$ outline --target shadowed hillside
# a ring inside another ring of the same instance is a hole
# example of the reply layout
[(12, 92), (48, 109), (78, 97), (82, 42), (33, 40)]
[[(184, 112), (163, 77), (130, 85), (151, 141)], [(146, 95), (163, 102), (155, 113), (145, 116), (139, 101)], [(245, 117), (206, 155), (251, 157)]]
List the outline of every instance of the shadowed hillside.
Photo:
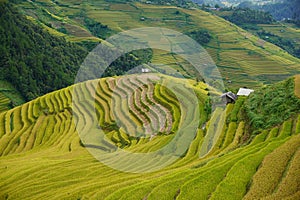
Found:
[[(75, 77), (78, 70), (88, 53), (88, 49), (93, 49), (100, 39), (92, 42), (82, 43), (77, 43), (73, 41), (66, 41), (62, 34), (55, 34), (47, 29), (40, 23), (35, 23), (33, 18), (22, 14), (17, 6), (11, 3), (0, 3), (0, 74), (0, 92), (2, 91), (4, 96), (11, 102), (11, 107), (24, 103), (24, 99), (28, 101), (45, 94), (74, 84)], [(110, 67), (102, 76), (122, 75), (126, 71), (143, 63), (147, 63), (152, 58), (152, 50), (148, 49), (144, 49), (131, 52), (122, 56), (113, 62)], [(85, 19), (85, 22), (92, 32), (98, 32), (106, 29), (105, 26), (98, 23), (91, 19)], [(121, 69), (119, 66), (123, 66)]]
[(86, 50), (75, 44), (68, 42), (63, 37), (55, 37), (44, 30), (39, 26), (34, 24), (19, 13), (15, 7), (8, 3), (0, 3), (0, 56), (0, 80), (5, 80), (11, 83), (26, 100), (30, 100), (39, 96), (72, 84), (75, 74), (87, 52)]

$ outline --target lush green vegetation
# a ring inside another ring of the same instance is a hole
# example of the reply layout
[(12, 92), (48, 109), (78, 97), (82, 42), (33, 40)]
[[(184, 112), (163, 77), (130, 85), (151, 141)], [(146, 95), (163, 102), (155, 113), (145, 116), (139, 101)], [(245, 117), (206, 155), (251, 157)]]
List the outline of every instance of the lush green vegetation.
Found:
[[(102, 76), (103, 77), (113, 76), (118, 75), (123, 75), (127, 72), (131, 70), (134, 70), (130, 73), (135, 73), (133, 72), (140, 73), (142, 68), (137, 66), (139, 66), (143, 64), (148, 63), (151, 61), (153, 53), (152, 49), (142, 49), (140, 50), (136, 50), (121, 56), (121, 57), (112, 62), (108, 68), (106, 70)], [(136, 67), (138, 68), (134, 69)]]
[(295, 94), (299, 99), (300, 97), (300, 75), (296, 75), (295, 78)]
[(258, 90), (247, 100), (245, 105), (246, 111), (252, 126), (255, 129), (263, 128), (264, 129), (281, 123), (289, 118), (294, 114), (298, 112), (300, 108), (300, 103), (299, 98), (295, 97), (294, 78), (291, 78), (285, 81), (275, 84), (271, 86), (268, 86)]
[(82, 48), (77, 45), (67, 42), (62, 38), (55, 37), (43, 30), (38, 26), (33, 24), (15, 10), (13, 6), (9, 4), (0, 4), (0, 44), (1, 42), (0, 51), (0, 74), (0, 78), (11, 82), (26, 99), (30, 100), (48, 92), (62, 88), (72, 84), (75, 74), (87, 52)]
[(225, 17), (224, 18), (238, 25), (253, 24), (268, 24), (274, 22), (274, 20), (272, 16), (268, 13), (262, 11), (254, 10), (252, 10), (247, 8), (245, 9), (233, 9), (233, 12), (231, 16)]
[(84, 23), (88, 29), (94, 36), (98, 37), (103, 38), (107, 37), (107, 35), (109, 31), (108, 27), (106, 26), (108, 25), (103, 25), (100, 23), (92, 19), (88, 18), (84, 18)]
[(198, 30), (196, 31), (192, 31), (187, 33), (187, 35), (189, 35), (191, 37), (200, 44), (203, 45), (208, 44), (210, 41), (212, 37), (210, 33), (206, 30)]

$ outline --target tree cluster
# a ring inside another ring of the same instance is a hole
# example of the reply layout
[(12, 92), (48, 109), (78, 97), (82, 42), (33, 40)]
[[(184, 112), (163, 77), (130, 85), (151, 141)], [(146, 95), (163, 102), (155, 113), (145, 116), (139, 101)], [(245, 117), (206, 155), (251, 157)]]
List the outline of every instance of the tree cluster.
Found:
[(290, 118), (292, 115), (300, 110), (300, 99), (294, 95), (294, 78), (287, 79), (288, 80), (263, 88), (252, 93), (245, 103), (245, 107), (246, 113), (249, 119), (252, 126), (255, 130), (269, 128), (273, 126), (277, 125)]
[(105, 71), (102, 76), (103, 77), (108, 77), (118, 75), (123, 75), (127, 72), (140, 65), (144, 63), (148, 63), (151, 61), (153, 54), (153, 53), (152, 49), (142, 49), (140, 50), (136, 50), (121, 56), (121, 57), (116, 60), (110, 64), (110, 65)]
[(109, 34), (111, 32), (107, 25), (104, 25), (99, 22), (95, 21), (94, 19), (88, 18), (87, 17), (84, 19), (84, 23), (85, 25), (92, 34), (97, 37), (102, 38), (106, 38)]
[(244, 8), (239, 8), (237, 9), (233, 9), (232, 15), (224, 17), (225, 19), (230, 21), (238, 25), (251, 24), (269, 24), (273, 22), (274, 22), (272, 15), (266, 12), (261, 11), (257, 10), (253, 10), (248, 8), (242, 9)]
[(200, 44), (203, 45), (207, 44), (208, 43), (209, 43), (212, 38), (212, 37), (208, 31), (206, 30), (195, 30), (197, 31), (192, 31), (187, 33), (187, 35), (188, 35)]

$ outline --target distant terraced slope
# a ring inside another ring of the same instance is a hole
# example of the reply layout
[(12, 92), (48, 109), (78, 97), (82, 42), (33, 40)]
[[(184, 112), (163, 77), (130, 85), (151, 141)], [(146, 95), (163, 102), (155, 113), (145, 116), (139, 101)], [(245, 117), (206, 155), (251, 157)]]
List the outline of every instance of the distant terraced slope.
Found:
[[(203, 29), (208, 31), (212, 37), (210, 42), (204, 45), (206, 49), (217, 65), (224, 78), (230, 82), (229, 87), (259, 87), (264, 83), (273, 83), (298, 73), (300, 68), (299, 59), (292, 56), (280, 48), (265, 41), (255, 36), (231, 23), (210, 13), (197, 9), (185, 9), (173, 6), (152, 5), (133, 2), (123, 3), (119, 1), (114, 1), (94, 0), (86, 2), (72, 1), (52, 1), (38, 0), (33, 2), (29, 1), (24, 1), (18, 5), (26, 14), (36, 18), (37, 22), (43, 24), (54, 33), (57, 24), (67, 24), (66, 28), (70, 30), (70, 34), (64, 35), (70, 40), (76, 41), (89, 40), (95, 40), (95, 37), (91, 38), (91, 36), (82, 22), (84, 16), (88, 17), (104, 24), (116, 32), (120, 32), (136, 28), (149, 27), (160, 27), (169, 28), (184, 33)], [(189, 63), (180, 57), (169, 52), (165, 52), (155, 49), (152, 61), (152, 63), (163, 64), (170, 66), (184, 75), (193, 77), (194, 74)], [(85, 29), (85, 35), (79, 36), (72, 35), (73, 32), (77, 33), (82, 32), (76, 29)], [(50, 23), (52, 27), (46, 25)]]
[[(187, 151), (173, 164), (158, 171), (144, 174), (123, 172), (108, 167), (97, 160), (87, 152), (92, 146), (83, 147), (75, 127), (74, 119), (79, 118), (85, 123), (84, 129), (90, 127), (93, 122), (91, 116), (82, 113), (91, 111), (91, 105), (95, 106), (98, 120), (96, 123), (105, 131), (107, 138), (102, 146), (118, 146), (127, 151), (143, 153), (157, 150), (170, 142), (176, 134), (171, 133), (179, 126), (187, 108), (183, 105), (179, 105), (178, 98), (163, 84), (155, 84), (145, 76), (132, 77), (126, 76), (114, 78), (107, 78), (78, 84), (74, 91), (74, 86), (51, 93), (21, 106), (0, 114), (0, 199), (145, 199), (243, 199), (252, 199), (266, 197), (270, 199), (283, 198), (298, 199), (300, 188), (298, 182), (300, 176), (298, 159), (300, 150), (300, 116), (296, 116), (271, 129), (258, 132), (256, 136), (249, 140), (248, 125), (243, 116), (242, 108), (245, 98), (239, 98), (238, 103), (228, 105), (224, 111), (220, 107), (213, 112), (211, 119), (204, 125), (200, 126)], [(204, 85), (189, 81), (190, 85), (183, 86), (193, 88), (196, 92), (200, 103), (199, 107), (203, 108), (202, 104), (205, 100), (206, 93)], [(73, 92), (81, 92), (79, 101), (87, 109), (73, 113), (72, 107), (80, 104), (72, 104), (72, 98)], [(87, 102), (94, 88), (96, 92), (95, 101)], [(165, 78), (159, 83), (179, 81), (181, 79)], [(142, 132), (148, 134), (138, 137), (133, 134), (144, 128)], [(128, 167), (137, 167), (132, 163), (128, 163)], [(200, 114), (206, 114), (204, 110), (199, 109)], [(122, 129), (118, 128), (123, 121)], [(216, 131), (219, 137), (214, 136)], [(154, 109), (148, 110), (149, 106)], [(158, 78), (154, 76), (151, 80)], [(206, 121), (205, 117), (201, 121)]]

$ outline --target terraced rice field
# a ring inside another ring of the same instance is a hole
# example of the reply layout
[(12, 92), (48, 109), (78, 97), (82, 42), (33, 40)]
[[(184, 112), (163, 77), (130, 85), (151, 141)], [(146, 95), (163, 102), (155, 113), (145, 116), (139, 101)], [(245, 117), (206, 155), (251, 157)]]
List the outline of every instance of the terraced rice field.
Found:
[[(98, 0), (85, 2), (73, 1), (35, 1), (34, 3), (26, 2), (19, 4), (27, 14), (35, 17), (37, 23), (60, 23), (64, 22), (71, 33), (65, 36), (68, 40), (75, 41), (99, 41), (99, 38), (92, 37), (81, 22), (76, 18), (82, 10), (88, 17), (107, 25), (114, 31), (119, 32), (136, 28), (147, 27), (163, 27), (186, 33), (194, 30), (205, 29), (211, 34), (212, 38), (208, 44), (204, 45), (215, 62), (224, 78), (227, 77), (230, 81), (227, 86), (233, 88), (237, 88), (246, 86), (250, 88), (260, 87), (263, 84), (267, 84), (282, 80), (299, 72), (300, 67), (298, 59), (290, 55), (278, 47), (262, 40), (231, 23), (210, 13), (205, 12), (197, 9), (187, 9), (171, 6), (164, 6), (144, 4), (136, 2), (126, 3), (111, 1)], [(171, 67), (176, 71), (185, 76), (194, 78), (193, 73), (188, 66), (188, 61), (184, 61), (177, 57), (155, 50), (153, 57), (152, 62), (164, 64)], [(279, 32), (278, 34), (298, 34), (297, 30), (294, 29), (288, 25), (279, 25), (277, 26), (261, 26), (265, 29)], [(57, 34), (54, 29), (47, 27), (52, 33)], [(40, 12), (45, 9), (47, 12)]]
[(5, 111), (8, 110), (9, 110), (10, 106), (10, 102), (11, 102), (9, 98), (8, 98), (3, 94), (0, 92), (0, 113)]
[(262, 29), (266, 31), (279, 36), (282, 37), (290, 39), (298, 46), (300, 45), (300, 33), (299, 29), (292, 24), (286, 23), (277, 23), (279, 24), (274, 24), (270, 25), (264, 24), (259, 25)]
[[(180, 101), (188, 93), (182, 88), (189, 87), (199, 93), (199, 107), (206, 101), (205, 84), (196, 85), (192, 81), (184, 82), (184, 80), (151, 74), (136, 76), (128, 76), (96, 80), (78, 84), (49, 94), (8, 111), (0, 113), (0, 199), (150, 199), (241, 199), (268, 198), (266, 199), (298, 198), (300, 189), (298, 182), (300, 174), (299, 168), (300, 130), (300, 115), (272, 129), (263, 131), (247, 143), (243, 142), (248, 133), (246, 123), (240, 113), (245, 98), (240, 98), (236, 104), (229, 104), (225, 110), (216, 109), (207, 123), (205, 117), (199, 125), (185, 153), (178, 157), (174, 162), (162, 169), (146, 173), (135, 173), (119, 171), (100, 162), (88, 152), (100, 146), (107, 149), (120, 148), (128, 152), (151, 154), (179, 138), (177, 130), (184, 125), (184, 117), (203, 117), (204, 111), (199, 109), (199, 116), (188, 109), (186, 103), (191, 104), (192, 99), (185, 102)], [(84, 137), (79, 138), (80, 132), (99, 130), (100, 126), (106, 135), (101, 139), (101, 134), (93, 139), (93, 144), (84, 144)], [(149, 160), (142, 165), (125, 159), (122, 163), (130, 169), (142, 170), (155, 165)], [(174, 147), (174, 151), (185, 143), (180, 138)], [(153, 157), (156, 164), (167, 162), (163, 158)], [(109, 158), (110, 162), (117, 162), (117, 158)], [(185, 134), (190, 132), (188, 126), (184, 130)], [(182, 87), (170, 83), (183, 83)], [(96, 120), (94, 120), (92, 111), (95, 111)], [(183, 97), (177, 91), (182, 91)]]

